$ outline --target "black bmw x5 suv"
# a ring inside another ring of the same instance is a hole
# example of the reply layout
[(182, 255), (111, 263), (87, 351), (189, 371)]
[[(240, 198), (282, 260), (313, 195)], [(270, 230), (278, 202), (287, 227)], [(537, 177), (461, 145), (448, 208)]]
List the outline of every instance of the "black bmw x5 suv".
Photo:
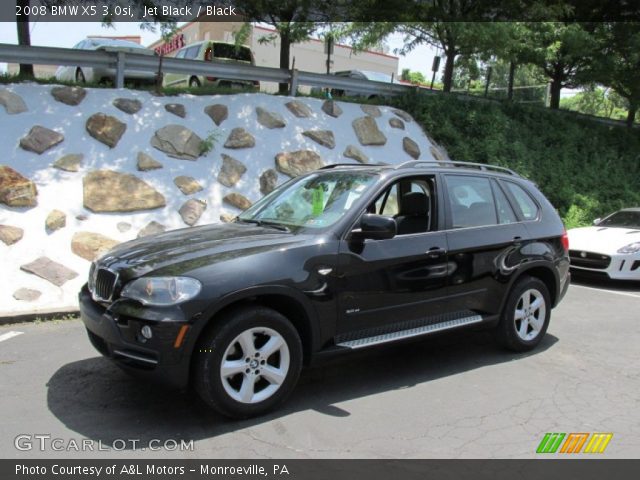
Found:
[(81, 315), (93, 346), (120, 366), (177, 387), (192, 385), (204, 401), (227, 416), (240, 417), (259, 415), (281, 403), (293, 391), (303, 365), (323, 355), (359, 349), (465, 327), (492, 327), (501, 343), (511, 350), (524, 351), (534, 348), (546, 333), (552, 308), (563, 298), (570, 280), (567, 236), (557, 212), (533, 183), (506, 169), (482, 164), (414, 161), (397, 166), (332, 165), (286, 182), (229, 223), (177, 230), (120, 244), (92, 265), (89, 281), (80, 292)]

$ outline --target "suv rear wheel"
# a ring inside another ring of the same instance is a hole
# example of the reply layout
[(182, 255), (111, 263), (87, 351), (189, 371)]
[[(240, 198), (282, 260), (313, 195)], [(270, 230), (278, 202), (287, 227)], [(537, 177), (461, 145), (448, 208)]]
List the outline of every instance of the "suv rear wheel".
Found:
[(224, 415), (235, 418), (245, 418), (262, 414), (274, 408), (288, 397), (297, 382), (302, 364), (302, 346), (298, 333), (290, 322), (276, 311), (263, 307), (235, 309), (215, 328), (204, 337), (197, 352), (195, 387), (203, 400)]
[(515, 283), (511, 291), (507, 302), (502, 313), (502, 317), (497, 332), (500, 343), (507, 348), (514, 351), (528, 351), (536, 347), (545, 335), (550, 320), (551, 304), (548, 289), (542, 281), (535, 277), (524, 276)]

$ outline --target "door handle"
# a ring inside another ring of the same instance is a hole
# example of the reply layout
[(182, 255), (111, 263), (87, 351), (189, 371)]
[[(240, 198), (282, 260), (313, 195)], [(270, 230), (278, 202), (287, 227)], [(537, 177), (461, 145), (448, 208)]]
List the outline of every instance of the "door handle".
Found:
[(438, 247), (431, 247), (426, 253), (429, 258), (433, 258), (433, 259), (437, 258), (446, 254), (446, 250), (442, 248)]
[(521, 241), (522, 239), (522, 237), (520, 236), (514, 236), (512, 240), (512, 243), (517, 243)]

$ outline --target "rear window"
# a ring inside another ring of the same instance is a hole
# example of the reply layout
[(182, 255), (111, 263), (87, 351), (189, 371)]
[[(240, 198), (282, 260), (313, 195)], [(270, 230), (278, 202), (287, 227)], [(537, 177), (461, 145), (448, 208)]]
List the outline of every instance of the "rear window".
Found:
[(237, 47), (233, 45), (229, 44), (219, 43), (213, 44), (214, 58), (223, 58), (249, 62), (251, 61), (251, 52), (249, 48), (245, 47)]

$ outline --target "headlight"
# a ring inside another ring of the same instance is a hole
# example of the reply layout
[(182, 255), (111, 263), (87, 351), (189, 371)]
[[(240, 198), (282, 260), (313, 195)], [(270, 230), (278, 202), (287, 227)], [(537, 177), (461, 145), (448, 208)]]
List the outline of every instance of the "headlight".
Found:
[(640, 252), (640, 242), (635, 242), (620, 248), (617, 252), (617, 253), (626, 254), (636, 253)]
[(132, 281), (127, 284), (122, 291), (121, 296), (139, 301), (144, 305), (163, 306), (175, 305), (189, 300), (195, 297), (201, 291), (201, 284), (198, 280), (187, 277), (144, 277)]

